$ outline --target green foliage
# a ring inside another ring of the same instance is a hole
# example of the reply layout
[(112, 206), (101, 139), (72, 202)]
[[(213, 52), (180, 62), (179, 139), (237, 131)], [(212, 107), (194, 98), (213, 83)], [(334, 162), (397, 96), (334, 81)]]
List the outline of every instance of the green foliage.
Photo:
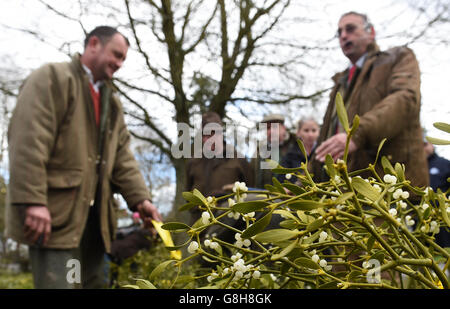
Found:
[[(207, 220), (202, 219), (186, 231), (192, 240), (188, 249), (192, 254), (181, 261), (164, 261), (159, 272), (174, 271), (193, 258), (202, 257), (210, 262), (210, 268), (199, 270), (190, 279), (194, 280), (203, 279), (199, 286), (222, 288), (301, 288), (307, 286), (314, 288), (403, 288), (410, 287), (427, 288), (448, 287), (449, 283), (442, 268), (434, 258), (439, 255), (441, 263), (448, 263), (450, 256), (449, 252), (435, 243), (435, 235), (441, 228), (448, 228), (448, 217), (449, 203), (447, 195), (440, 191), (412, 189), (410, 182), (402, 179), (403, 168), (397, 166), (382, 178), (373, 167), (368, 167), (374, 176), (364, 179), (356, 175), (349, 178), (345, 161), (332, 162), (335, 176), (326, 182), (313, 183), (305, 164), (301, 165), (304, 173), (294, 172), (295, 177), (306, 180), (312, 184), (303, 187), (304, 193), (296, 195), (275, 191), (255, 191), (260, 200), (236, 203), (227, 209), (220, 201), (247, 194), (239, 191), (217, 199), (201, 198), (210, 201), (205, 205), (198, 206), (204, 213), (208, 213)], [(219, 225), (236, 233), (236, 243), (231, 243), (214, 237), (203, 239), (208, 227)], [(240, 230), (221, 221), (231, 213), (239, 213), (246, 223), (245, 228)], [(280, 224), (280, 228), (265, 230), (272, 215), (281, 215), (284, 219)], [(222, 254), (211, 248), (211, 241), (228, 250), (221, 250)], [(409, 198), (412, 191), (420, 193), (415, 205)], [(371, 272), (379, 275), (374, 282), (367, 282)], [(371, 268), (373, 261), (378, 261), (378, 270)], [(167, 227), (178, 227), (173, 223), (167, 223)], [(402, 274), (407, 280), (399, 280)], [(154, 285), (162, 284), (156, 279)], [(261, 215), (256, 217), (251, 211)]]
[(0, 289), (31, 289), (34, 287), (32, 275), (31, 273), (27, 272), (15, 274), (16, 273), (10, 273), (4, 270), (0, 269)]
[[(430, 143), (438, 145), (450, 145), (450, 141), (437, 138), (430, 137), (426, 137), (426, 138)], [(438, 122), (433, 125), (438, 129), (447, 133), (450, 133), (450, 124)]]
[[(381, 144), (374, 163), (364, 170), (348, 173), (346, 161), (349, 140), (359, 124), (358, 116), (349, 127), (342, 99), (336, 99), (338, 116), (347, 133), (347, 147), (343, 160), (334, 161), (329, 155), (325, 164), (330, 180), (316, 184), (305, 163), (297, 170), (288, 169), (278, 166), (277, 170), (298, 178), (297, 184), (276, 182), (262, 191), (248, 191), (243, 183), (236, 183), (231, 194), (219, 198), (205, 197), (198, 191), (183, 195), (202, 212), (202, 217), (192, 226), (188, 227), (180, 223), (168, 223), (165, 227), (181, 230), (189, 236), (190, 240), (184, 244), (190, 254), (181, 261), (164, 261), (154, 270), (157, 274), (178, 271), (188, 262), (200, 257), (209, 262), (209, 267), (196, 269), (185, 280), (197, 281), (196, 286), (211, 288), (430, 288), (449, 288), (449, 281), (445, 274), (450, 262), (449, 248), (441, 248), (435, 241), (435, 236), (440, 230), (449, 228), (450, 202), (446, 192), (414, 187), (404, 178), (405, 167), (397, 162), (394, 166), (383, 156), (380, 161), (386, 174), (380, 176), (375, 169), (375, 164), (378, 160)], [(207, 235), (210, 228), (219, 226), (235, 234), (235, 242)], [(282, 216), (282, 220), (277, 228), (267, 228), (272, 216)], [(238, 228), (224, 219), (245, 220), (245, 228)], [(162, 284), (153, 273), (151, 282), (159, 288)], [(166, 286), (177, 286), (181, 277), (176, 277)], [(370, 172), (371, 176), (366, 178), (360, 176), (362, 172)], [(257, 197), (247, 201), (247, 193)]]
[[(200, 281), (196, 281), (190, 278), (201, 267), (195, 262), (185, 264), (182, 270), (177, 269), (170, 265), (173, 261), (171, 260), (170, 253), (164, 246), (162, 242), (158, 242), (155, 246), (147, 250), (140, 251), (135, 255), (127, 259), (120, 265), (114, 263), (110, 263), (110, 273), (117, 273), (117, 278), (113, 284), (113, 288), (134, 288), (147, 289), (158, 288), (162, 289), (173, 288), (197, 288)], [(176, 280), (176, 284), (173, 285), (174, 280)]]

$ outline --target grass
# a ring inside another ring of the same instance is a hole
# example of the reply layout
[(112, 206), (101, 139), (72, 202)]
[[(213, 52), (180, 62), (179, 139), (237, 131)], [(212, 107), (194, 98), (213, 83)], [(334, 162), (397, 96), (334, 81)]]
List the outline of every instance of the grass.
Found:
[[(125, 285), (131, 284), (132, 285), (136, 284), (136, 279), (143, 279), (148, 280), (150, 274), (156, 266), (165, 261), (172, 259), (169, 252), (159, 240), (149, 250), (144, 250), (140, 251), (134, 256), (125, 260), (120, 266), (112, 263), (110, 269), (117, 272), (117, 276), (112, 288), (121, 288)], [(174, 288), (198, 288), (199, 282), (191, 280), (192, 276), (202, 271), (201, 267), (198, 263), (198, 261), (191, 261), (181, 269), (180, 273), (178, 273), (178, 268), (171, 266), (167, 267), (163, 273), (152, 282), (156, 287), (161, 289)], [(174, 278), (178, 278), (177, 283), (173, 285)]]
[(0, 289), (31, 289), (34, 287), (33, 282), (32, 275), (30, 272), (14, 273), (8, 272), (4, 269), (0, 269)]

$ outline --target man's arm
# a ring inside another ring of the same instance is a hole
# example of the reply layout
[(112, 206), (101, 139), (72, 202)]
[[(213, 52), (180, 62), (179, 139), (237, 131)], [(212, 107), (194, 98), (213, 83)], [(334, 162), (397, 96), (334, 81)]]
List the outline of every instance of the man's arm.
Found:
[(162, 221), (162, 218), (157, 209), (151, 202), (147, 186), (146, 185), (134, 156), (130, 149), (130, 135), (124, 122), (123, 113), (119, 117), (119, 137), (118, 146), (115, 159), (112, 176), (112, 181), (114, 185), (118, 187), (120, 192), (128, 204), (130, 209), (134, 211), (138, 211), (146, 224), (153, 218), (157, 221)]
[(412, 119), (417, 118), (420, 112), (420, 73), (418, 63), (414, 54), (409, 48), (400, 48), (397, 56), (398, 58), (391, 71), (388, 81), (387, 89), (388, 95), (385, 97), (369, 111), (360, 117), (360, 124), (352, 139), (358, 147), (364, 147), (367, 145), (378, 145), (383, 138), (391, 139), (396, 136), (406, 128)]
[(45, 65), (32, 73), (23, 84), (18, 97), (16, 106), (11, 119), (8, 131), (10, 176), (10, 182), (9, 187), (11, 204), (16, 207), (26, 207), (25, 214), (24, 230), (26, 239), (34, 243), (39, 239), (40, 244), (44, 244), (48, 241), (51, 231), (51, 216), (47, 206), (47, 172), (46, 168), (54, 145), (59, 119), (67, 105), (67, 94), (63, 90), (62, 81), (56, 78), (55, 70), (49, 65)]

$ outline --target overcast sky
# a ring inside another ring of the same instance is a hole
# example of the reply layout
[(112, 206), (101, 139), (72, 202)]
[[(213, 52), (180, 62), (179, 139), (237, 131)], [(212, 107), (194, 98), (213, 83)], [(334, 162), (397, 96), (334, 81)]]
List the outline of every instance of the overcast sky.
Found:
[[(78, 24), (74, 22), (70, 22), (49, 12), (39, 1), (33, 0), (0, 0), (0, 29), (0, 39), (2, 43), (0, 49), (0, 57), (9, 56), (19, 67), (31, 69), (49, 61), (64, 61), (68, 57), (54, 49), (65, 41), (80, 42), (83, 38), (83, 34)], [(397, 35), (394, 39), (385, 38), (422, 25), (426, 20), (416, 20), (418, 14), (408, 8), (405, 1), (382, 0), (374, 1), (344, 1), (340, 0), (314, 1), (292, 0), (292, 9), (288, 10), (287, 15), (312, 18), (313, 22), (309, 26), (308, 32), (304, 25), (300, 34), (295, 28), (287, 29), (286, 33), (300, 36), (306, 39), (331, 38), (336, 29), (337, 21), (342, 13), (351, 10), (367, 13), (375, 27), (379, 44), (382, 49), (407, 42)], [(421, 118), (424, 126), (429, 130), (430, 135), (446, 138), (444, 134), (433, 128), (432, 123), (438, 121), (449, 122), (450, 103), (448, 105), (449, 91), (450, 49), (448, 45), (437, 48), (426, 42), (419, 41), (411, 45), (418, 58), (422, 74), (422, 93), (423, 97)], [(330, 57), (333, 61), (324, 66), (311, 78), (320, 79), (325, 84), (330, 84), (329, 78), (336, 72), (345, 68), (348, 62), (338, 48), (338, 40), (333, 43), (336, 48)], [(52, 38), (53, 46), (47, 44), (39, 43), (31, 36), (6, 27), (31, 29), (42, 34), (47, 38)], [(96, 15), (84, 19), (87, 28), (93, 27), (97, 24), (110, 22), (107, 16)], [(134, 58), (131, 54), (121, 74), (131, 74)], [(64, 3), (75, 10), (77, 1), (65, 1)], [(440, 152), (450, 159), (450, 148), (446, 151), (439, 149)], [(48, 1), (60, 8), (62, 1)], [(81, 45), (75, 45), (73, 52), (81, 50)], [(448, 26), (442, 34), (448, 36)], [(324, 110), (326, 102), (321, 103), (322, 110)], [(440, 29), (432, 29), (433, 34)]]
[[(0, 47), (0, 63), (4, 68), (5, 62), (11, 61), (21, 68), (33, 69), (48, 61), (64, 61), (68, 59), (66, 55), (57, 51), (54, 47), (59, 47), (64, 41), (80, 42), (84, 35), (77, 23), (68, 21), (48, 11), (38, 0), (0, 0), (0, 39), (2, 43)], [(306, 40), (331, 39), (337, 29), (337, 22), (342, 13), (352, 10), (368, 14), (375, 27), (378, 43), (382, 49), (406, 43), (407, 39), (397, 35), (407, 30), (420, 29), (428, 20), (418, 18), (418, 13), (410, 9), (405, 1), (382, 0), (372, 1), (345, 1), (341, 0), (309, 1), (292, 0), (292, 7), (286, 14), (291, 17), (311, 18), (312, 22), (299, 30), (294, 27), (285, 31), (282, 35), (298, 35)], [(450, 69), (450, 46), (441, 44), (437, 47), (428, 40), (420, 40), (410, 45), (418, 59), (422, 74), (422, 107), (421, 122), (431, 136), (450, 139), (450, 136), (432, 127), (434, 122), (449, 122), (450, 106), (448, 102), (450, 95), (449, 73)], [(336, 72), (342, 70), (348, 65), (348, 60), (342, 55), (336, 38), (329, 46), (335, 48), (330, 51), (329, 59), (315, 59), (325, 64), (311, 75), (311, 80), (331, 86), (330, 77)], [(112, 21), (105, 15), (98, 14), (83, 19), (88, 30), (99, 24), (108, 24)], [(10, 28), (27, 28), (42, 34), (47, 38), (52, 38), (53, 46), (39, 42), (32, 36)], [(433, 29), (426, 34), (430, 37), (448, 36), (450, 30), (448, 24)], [(131, 54), (120, 74), (133, 74), (133, 63), (136, 57)], [(57, 6), (66, 5), (76, 10), (78, 1), (47, 1)], [(437, 152), (450, 160), (450, 147), (438, 146)], [(167, 122), (171, 121), (163, 107), (155, 105), (155, 111), (167, 117)], [(325, 98), (319, 105), (318, 111), (324, 111), (327, 103)], [(81, 44), (75, 44), (71, 52), (81, 51)], [(92, 1), (92, 6), (95, 7), (97, 1)], [(121, 1), (112, 3), (117, 5)], [(321, 114), (317, 119), (321, 120)]]

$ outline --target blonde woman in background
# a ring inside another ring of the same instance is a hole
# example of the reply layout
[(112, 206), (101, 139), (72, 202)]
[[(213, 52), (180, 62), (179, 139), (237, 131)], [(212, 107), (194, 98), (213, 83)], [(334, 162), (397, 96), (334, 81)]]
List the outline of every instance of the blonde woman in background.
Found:
[[(320, 127), (316, 120), (311, 117), (307, 118), (303, 118), (298, 121), (296, 134), (297, 138), (301, 140), (304, 145), (308, 159), (309, 159), (314, 150), (316, 146), (316, 142), (320, 131)], [(292, 168), (299, 167), (301, 163), (306, 161), (306, 159), (300, 150), (300, 149), (296, 143), (289, 148), (287, 154), (283, 158), (281, 162), (281, 166), (288, 168)], [(282, 182), (286, 179), (284, 174), (279, 174), (277, 177), (280, 182)], [(290, 182), (295, 182), (297, 179), (291, 179)]]

